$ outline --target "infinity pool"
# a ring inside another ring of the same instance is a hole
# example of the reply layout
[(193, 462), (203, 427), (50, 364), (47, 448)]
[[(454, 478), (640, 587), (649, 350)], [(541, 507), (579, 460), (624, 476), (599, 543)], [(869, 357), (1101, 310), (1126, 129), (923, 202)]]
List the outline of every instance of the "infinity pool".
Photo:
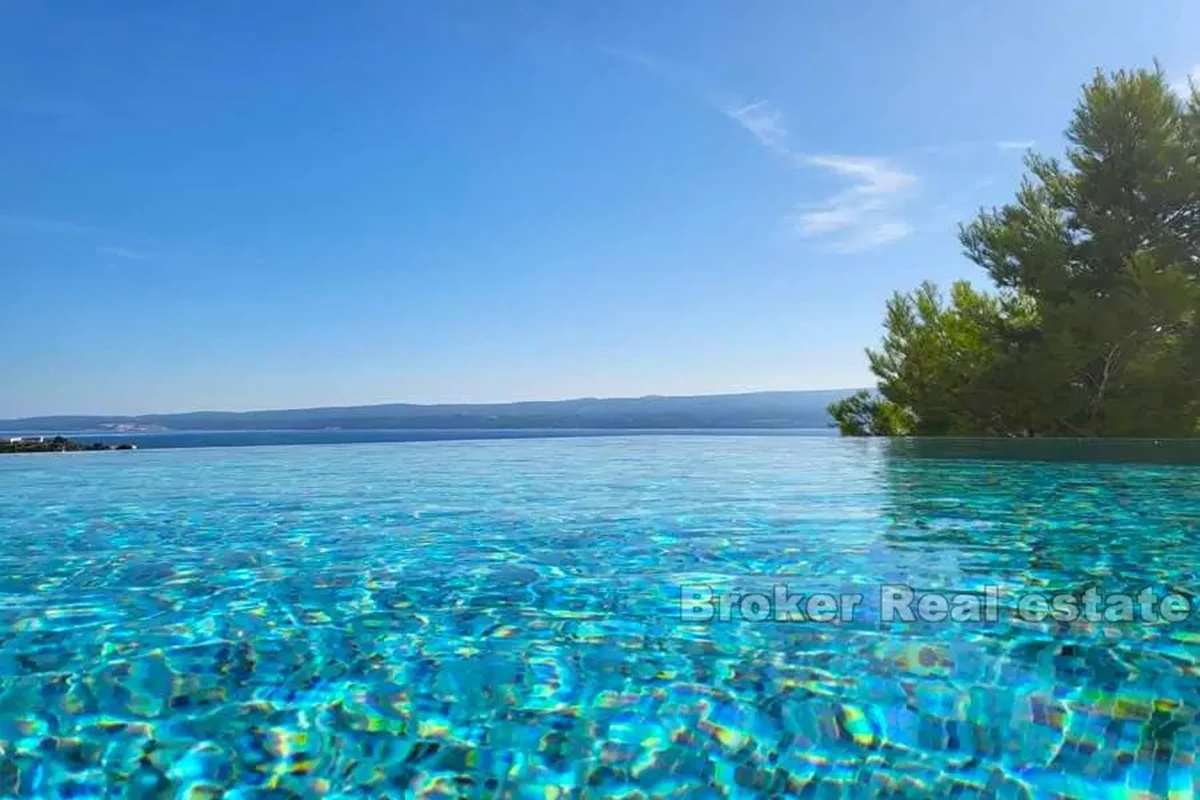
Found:
[[(1200, 471), (1193, 453), (1166, 446), (984, 445), (778, 437), (643, 437), (366, 444), (7, 456), (0, 458), (0, 795), (27, 797), (537, 797), (1191, 797), (1199, 786), (1200, 620), (1178, 605), (1131, 619), (1111, 599), (1143, 592), (1192, 600), (1200, 577)], [(1105, 604), (1102, 619), (1045, 614), (1041, 601), (1089, 590)], [(939, 599), (990, 598), (989, 617), (941, 619)], [(931, 600), (914, 620), (897, 619), (894, 592)], [(840, 604), (799, 620), (789, 613), (817, 594)], [(805, 598), (786, 607), (780, 591)]]

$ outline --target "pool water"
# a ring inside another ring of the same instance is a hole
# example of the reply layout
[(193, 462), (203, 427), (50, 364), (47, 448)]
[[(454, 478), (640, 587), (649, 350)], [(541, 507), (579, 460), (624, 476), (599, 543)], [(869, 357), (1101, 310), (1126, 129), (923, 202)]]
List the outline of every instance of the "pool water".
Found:
[[(1199, 786), (1200, 626), (1194, 613), (1179, 619), (1032, 619), (1018, 608), (1024, 596), (1094, 591), (1103, 597), (1147, 589), (1191, 599), (1200, 581), (1200, 459), (1172, 447), (1010, 445), (1003, 447), (771, 436), (641, 437), (232, 448), (11, 456), (0, 458), (0, 795), (24, 797), (1079, 797), (1192, 797)], [(696, 597), (769, 592), (781, 586), (801, 594), (862, 595), (853, 612), (829, 621), (760, 618), (749, 610), (698, 620)], [(998, 618), (961, 620), (887, 619), (880, 587), (901, 585), (921, 594), (998, 598)]]

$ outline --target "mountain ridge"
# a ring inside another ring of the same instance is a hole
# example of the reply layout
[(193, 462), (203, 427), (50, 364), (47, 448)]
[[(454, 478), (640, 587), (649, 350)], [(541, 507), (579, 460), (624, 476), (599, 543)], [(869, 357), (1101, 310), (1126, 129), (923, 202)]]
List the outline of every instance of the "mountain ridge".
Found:
[(829, 403), (853, 393), (855, 389), (832, 389), (669, 396), (664, 395), (606, 398), (587, 397), (562, 400), (535, 400), (495, 403), (451, 403), (431, 404), (401, 403), (239, 411), (196, 411), (127, 415), (45, 415), (0, 420), (0, 430), (12, 432), (35, 431), (74, 432), (95, 431), (280, 430), (446, 428), (759, 428), (824, 427), (833, 424), (825, 408)]

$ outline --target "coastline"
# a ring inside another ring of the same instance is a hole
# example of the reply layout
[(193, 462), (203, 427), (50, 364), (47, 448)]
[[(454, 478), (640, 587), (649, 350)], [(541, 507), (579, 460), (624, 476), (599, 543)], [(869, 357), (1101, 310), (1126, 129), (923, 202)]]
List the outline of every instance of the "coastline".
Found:
[[(341, 430), (278, 430), (186, 431), (160, 431), (144, 433), (126, 433), (97, 432), (72, 434), (71, 439), (82, 444), (100, 443), (104, 444), (129, 443), (140, 449), (187, 449), (201, 447), (243, 447), (247, 446), (382, 443), (445, 441), (581, 438), (664, 435), (669, 436), (756, 436), (837, 438), (836, 428), (798, 428), (506, 428), (502, 429), (470, 428), (437, 429), (431, 428), (404, 428)], [(30, 433), (0, 433), (0, 443), (7, 436), (30, 436)]]
[(126, 442), (111, 444), (99, 441), (82, 441), (61, 436), (48, 437), (39, 435), (9, 436), (0, 441), (0, 454), (49, 453), (107, 451), (119, 450), (126, 451), (139, 449), (137, 444)]

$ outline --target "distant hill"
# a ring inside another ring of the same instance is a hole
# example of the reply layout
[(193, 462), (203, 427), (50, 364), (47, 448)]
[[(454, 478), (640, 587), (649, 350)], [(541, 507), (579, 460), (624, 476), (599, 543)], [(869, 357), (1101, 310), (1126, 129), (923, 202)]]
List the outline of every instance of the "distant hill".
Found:
[(129, 416), (50, 416), (0, 420), (0, 430), (14, 432), (148, 431), (153, 430), (190, 431), (365, 429), (495, 429), (572, 428), (597, 429), (760, 428), (813, 428), (833, 425), (825, 406), (855, 391), (847, 390), (781, 391), (695, 396), (650, 396), (634, 398), (582, 399), (485, 404), (399, 404), (237, 412), (209, 411)]

